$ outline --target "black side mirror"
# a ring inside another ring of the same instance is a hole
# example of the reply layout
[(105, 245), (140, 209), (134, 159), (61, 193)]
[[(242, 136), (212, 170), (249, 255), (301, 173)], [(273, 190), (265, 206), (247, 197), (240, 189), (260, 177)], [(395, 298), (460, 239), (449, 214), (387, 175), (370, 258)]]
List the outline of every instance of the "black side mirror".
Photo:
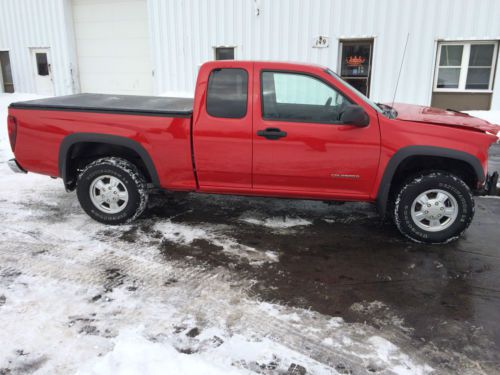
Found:
[(363, 108), (357, 105), (347, 105), (340, 115), (340, 122), (343, 124), (351, 125), (359, 127), (366, 127), (369, 123), (369, 115), (365, 112)]

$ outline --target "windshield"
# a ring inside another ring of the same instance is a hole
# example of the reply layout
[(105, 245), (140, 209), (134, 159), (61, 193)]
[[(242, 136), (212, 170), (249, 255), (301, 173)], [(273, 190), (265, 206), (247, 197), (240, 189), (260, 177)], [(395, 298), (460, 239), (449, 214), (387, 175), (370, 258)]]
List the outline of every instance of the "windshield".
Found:
[(334, 72), (328, 68), (325, 71), (339, 81), (347, 87), (350, 88), (355, 95), (378, 112), (389, 118), (395, 118), (396, 116), (395, 111), (390, 106), (383, 104), (378, 104), (374, 102), (364, 95)]

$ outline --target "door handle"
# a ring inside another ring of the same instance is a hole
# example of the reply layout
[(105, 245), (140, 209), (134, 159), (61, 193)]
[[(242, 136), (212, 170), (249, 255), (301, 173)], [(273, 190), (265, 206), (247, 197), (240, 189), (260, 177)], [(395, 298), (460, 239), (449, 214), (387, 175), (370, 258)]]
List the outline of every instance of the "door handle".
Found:
[(282, 131), (278, 128), (266, 128), (265, 130), (261, 130), (257, 131), (257, 135), (265, 138), (269, 140), (277, 140), (280, 138), (285, 137), (287, 136), (287, 132)]

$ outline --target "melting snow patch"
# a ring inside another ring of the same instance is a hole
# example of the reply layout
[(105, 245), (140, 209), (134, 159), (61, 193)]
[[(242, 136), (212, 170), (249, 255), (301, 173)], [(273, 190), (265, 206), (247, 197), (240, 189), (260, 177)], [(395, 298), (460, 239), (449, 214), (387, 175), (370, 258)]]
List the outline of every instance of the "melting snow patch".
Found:
[(115, 345), (113, 350), (87, 367), (89, 367), (78, 372), (77, 375), (106, 375), (110, 374), (119, 375), (142, 374), (154, 375), (173, 374), (206, 375), (235, 374), (240, 373), (230, 367), (230, 365), (218, 365), (196, 354), (189, 355), (178, 352), (173, 346), (167, 343), (155, 343), (147, 340), (139, 333), (137, 329), (131, 329), (121, 332), (119, 336), (114, 339)]
[(376, 370), (380, 364), (387, 363), (400, 363), (397, 365), (392, 367), (391, 371), (399, 375), (414, 375), (427, 374), (433, 371), (433, 368), (427, 365), (417, 365), (405, 354), (400, 351), (399, 348), (384, 338), (377, 336), (372, 336), (367, 341), (377, 353), (377, 358), (374, 359), (370, 367)]
[(203, 228), (178, 223), (174, 223), (170, 221), (155, 224), (155, 229), (161, 232), (166, 240), (183, 245), (190, 245), (196, 240), (204, 240), (220, 248), (229, 255), (248, 259), (251, 264), (257, 265), (266, 262), (276, 262), (280, 259), (275, 252), (269, 251), (262, 251), (246, 245), (238, 243), (237, 241), (222, 234), (219, 234), (216, 228), (210, 227), (208, 224)]
[(378, 327), (394, 327), (406, 333), (410, 333), (413, 329), (406, 326), (404, 319), (399, 316), (390, 309), (387, 305), (380, 301), (374, 301), (370, 302), (362, 301), (364, 302), (355, 303), (351, 305), (350, 309), (366, 317)]
[(311, 221), (300, 218), (292, 218), (285, 216), (283, 217), (274, 217), (263, 219), (252, 217), (244, 217), (240, 219), (240, 220), (250, 224), (256, 225), (263, 226), (274, 229), (283, 229), (295, 227), (300, 226), (307, 226), (312, 224)]

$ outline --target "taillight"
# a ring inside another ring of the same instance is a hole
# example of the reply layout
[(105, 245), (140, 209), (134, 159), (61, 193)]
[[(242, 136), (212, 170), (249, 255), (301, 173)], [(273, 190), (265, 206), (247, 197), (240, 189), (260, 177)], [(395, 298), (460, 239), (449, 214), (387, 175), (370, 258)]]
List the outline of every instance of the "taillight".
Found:
[(11, 115), (9, 115), (7, 120), (8, 126), (8, 133), (12, 151), (14, 152), (16, 143), (17, 133), (17, 121), (15, 117)]

